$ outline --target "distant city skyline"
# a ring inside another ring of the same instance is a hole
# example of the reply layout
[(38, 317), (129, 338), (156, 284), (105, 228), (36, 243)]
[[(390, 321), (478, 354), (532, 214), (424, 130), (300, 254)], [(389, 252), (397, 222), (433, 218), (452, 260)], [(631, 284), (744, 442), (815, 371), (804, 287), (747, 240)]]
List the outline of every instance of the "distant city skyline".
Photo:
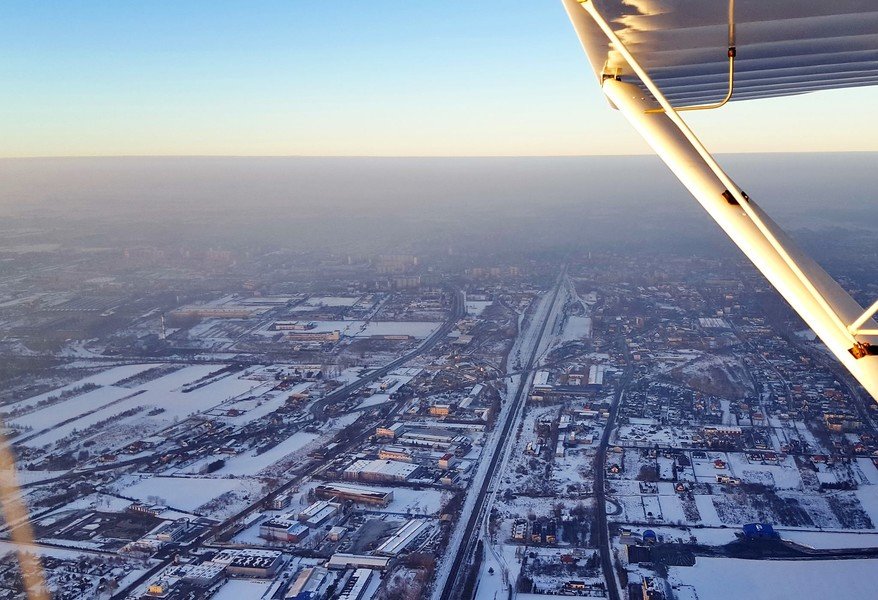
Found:
[[(0, 157), (160, 155), (307, 156), (494, 156), (643, 154), (649, 150), (617, 113), (608, 109), (559, 1), (493, 3), (456, 0), (442, 3), (394, 2), (346, 3), (269, 1), (212, 3), (14, 2), (7, 6), (0, 27)], [(878, 102), (878, 89), (864, 88), (729, 105), (724, 110), (689, 116), (695, 129), (716, 152), (878, 151), (872, 106)]]

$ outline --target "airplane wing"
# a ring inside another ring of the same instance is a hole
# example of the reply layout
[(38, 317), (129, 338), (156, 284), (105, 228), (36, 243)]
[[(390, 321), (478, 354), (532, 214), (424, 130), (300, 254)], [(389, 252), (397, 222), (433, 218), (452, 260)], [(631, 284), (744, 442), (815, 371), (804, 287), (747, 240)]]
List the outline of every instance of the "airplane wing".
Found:
[[(739, 0), (731, 4), (728, 0), (589, 0), (612, 26), (619, 38), (638, 59), (667, 98), (677, 107), (721, 99), (727, 91), (727, 54), (730, 23), (734, 30), (733, 40), (737, 47), (734, 100), (783, 96), (818, 90), (878, 84), (878, 3), (868, 0)], [(635, 75), (625, 60), (613, 46), (578, 0), (562, 0), (597, 76), (620, 74), (623, 80)], [(634, 82), (644, 88), (634, 76)], [(734, 13), (730, 19), (730, 5)]]
[(783, 231), (731, 180), (684, 121), (680, 112), (717, 108), (729, 101), (791, 95), (826, 89), (878, 84), (878, 5), (872, 0), (589, 0), (562, 0), (606, 97), (623, 114), (712, 217), (863, 386), (878, 401), (878, 324), (872, 318), (878, 303), (865, 310), (816, 263), (799, 250)]

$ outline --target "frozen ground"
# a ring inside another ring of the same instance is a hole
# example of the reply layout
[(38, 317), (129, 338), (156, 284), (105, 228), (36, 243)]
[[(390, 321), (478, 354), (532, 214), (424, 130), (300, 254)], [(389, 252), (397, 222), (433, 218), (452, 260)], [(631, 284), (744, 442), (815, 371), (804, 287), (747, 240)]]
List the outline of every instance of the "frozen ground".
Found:
[[(221, 369), (222, 365), (198, 365), (184, 368), (133, 388), (124, 388), (107, 385), (90, 392), (41, 409), (11, 421), (18, 425), (32, 428), (37, 431), (51, 428), (51, 430), (24, 443), (30, 447), (38, 447), (55, 442), (72, 434), (74, 430), (81, 431), (99, 422), (113, 418), (123, 412), (137, 408), (151, 409), (159, 407), (162, 411), (157, 417), (147, 420), (142, 413), (129, 418), (141, 423), (142, 433), (148, 433), (157, 428), (196, 413), (202, 412), (244, 394), (256, 395), (269, 390), (276, 382), (253, 379), (248, 376), (253, 370), (242, 373), (225, 374), (208, 384), (188, 392), (186, 386)], [(102, 381), (119, 381), (126, 374), (115, 368), (111, 377), (105, 376)], [(87, 378), (74, 385), (79, 385), (95, 378)], [(133, 368), (127, 374), (133, 374), (139, 371)]]
[(418, 490), (410, 488), (392, 488), (367, 485), (371, 489), (376, 489), (384, 491), (393, 491), (394, 498), (388, 507), (383, 509), (377, 509), (383, 512), (387, 512), (433, 516), (438, 514), (443, 504), (446, 493), (435, 489), (428, 489)]
[(874, 485), (870, 485), (861, 487), (854, 492), (860, 503), (863, 509), (870, 518), (874, 524), (878, 524), (878, 486)]
[(118, 491), (120, 495), (137, 499), (146, 502), (152, 502), (157, 498), (160, 503), (185, 511), (194, 511), (203, 505), (228, 492), (235, 490), (246, 491), (249, 487), (246, 482), (233, 479), (203, 478), (189, 477), (172, 477), (150, 476)]
[(780, 536), (784, 539), (817, 549), (830, 549), (878, 547), (878, 533), (832, 532), (791, 530), (779, 529)]
[[(41, 556), (49, 556), (61, 559), (77, 559), (85, 555), (89, 555), (88, 550), (66, 549), (35, 545), (24, 545), (27, 552)], [(19, 546), (15, 543), (4, 541), (0, 541), (0, 556), (4, 555), (10, 552), (18, 552)]]
[(228, 458), (223, 468), (216, 472), (217, 475), (254, 476), (264, 469), (283, 459), (287, 456), (300, 450), (319, 437), (319, 435), (305, 432), (297, 432), (273, 448), (255, 457), (250, 450), (241, 454)]
[(764, 600), (777, 600), (781, 598), (794, 598), (798, 600), (823, 600), (828, 598), (853, 599), (875, 598), (874, 575), (878, 560), (837, 560), (769, 561), (698, 557), (695, 567), (670, 567), (669, 579), (675, 587), (694, 587), (698, 600), (727, 600), (731, 599)]
[[(18, 428), (40, 430), (102, 407), (133, 393), (131, 389), (107, 386), (98, 388), (93, 390), (50, 405), (9, 421), (10, 424)], [(56, 395), (62, 390), (58, 390), (47, 395)], [(82, 385), (82, 381), (75, 385)]]
[(466, 304), (466, 311), (467, 315), (472, 316), (478, 316), (482, 314), (486, 308), (492, 305), (494, 301), (473, 301), (467, 300), (465, 304)]
[(26, 399), (16, 403), (5, 406), (3, 410), (16, 409), (32, 406), (43, 400), (51, 396), (56, 396), (63, 392), (72, 390), (85, 384), (92, 384), (102, 386), (108, 386), (159, 365), (151, 364), (138, 364), (136, 365), (124, 365), (111, 368), (94, 375), (81, 379), (73, 383), (51, 391), (35, 396)]

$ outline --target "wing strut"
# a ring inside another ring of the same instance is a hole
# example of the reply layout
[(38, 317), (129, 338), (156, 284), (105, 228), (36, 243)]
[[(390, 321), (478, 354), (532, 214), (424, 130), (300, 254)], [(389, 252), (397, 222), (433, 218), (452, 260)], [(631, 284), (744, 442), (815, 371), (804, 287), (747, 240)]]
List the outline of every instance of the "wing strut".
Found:
[[(728, 49), (727, 53), (728, 59), (728, 88), (725, 97), (721, 100), (715, 103), (686, 106), (676, 108), (676, 112), (690, 111), (711, 110), (721, 108), (727, 104), (732, 98), (734, 92), (735, 78), (735, 59), (737, 55), (736, 45), (735, 22), (735, 0), (728, 0)], [(664, 112), (663, 108), (650, 109), (650, 112)]]
[(817, 264), (799, 250), (787, 236), (728, 176), (692, 131), (603, 17), (591, 0), (577, 0), (656, 100), (645, 98), (640, 87), (606, 75), (602, 82), (603, 91), (715, 220), (801, 316), (835, 355), (873, 396), (878, 399), (878, 324), (870, 319), (878, 309), (878, 302), (866, 311)]

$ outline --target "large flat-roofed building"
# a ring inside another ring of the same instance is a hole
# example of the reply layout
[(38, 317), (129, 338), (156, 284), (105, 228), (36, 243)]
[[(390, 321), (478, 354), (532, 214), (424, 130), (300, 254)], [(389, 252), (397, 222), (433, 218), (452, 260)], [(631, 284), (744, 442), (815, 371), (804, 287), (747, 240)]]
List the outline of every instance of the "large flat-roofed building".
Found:
[(317, 566), (303, 569), (298, 576), (283, 598), (290, 600), (321, 600), (325, 595), (327, 581), (329, 577), (329, 573), (326, 568)]
[(407, 430), (397, 437), (407, 440), (420, 440), (428, 442), (445, 443), (453, 443), (460, 438), (466, 438), (458, 433), (436, 428), (420, 428), (416, 429), (412, 428)]
[(319, 332), (311, 331), (295, 331), (286, 333), (285, 339), (289, 341), (310, 342), (338, 342), (340, 339), (340, 330), (334, 330), (332, 331)]
[(311, 322), (293, 321), (276, 321), (271, 325), (271, 330), (278, 331), (308, 331), (316, 328), (316, 324), (312, 321)]
[(360, 568), (385, 570), (391, 561), (391, 557), (386, 557), (363, 555), (340, 553), (336, 553), (327, 561), (326, 566), (331, 569), (348, 569), (352, 568), (356, 569)]
[(455, 431), (443, 428), (412, 428), (397, 436), (395, 444), (399, 445), (412, 446), (431, 449), (444, 452), (450, 451), (454, 447), (465, 446), (471, 444), (471, 440), (467, 436)]
[(179, 540), (186, 532), (189, 528), (189, 521), (186, 517), (170, 522), (164, 523), (157, 528), (147, 536), (163, 542), (171, 542)]
[(212, 307), (207, 306), (203, 307), (188, 307), (175, 310), (170, 313), (170, 317), (185, 318), (221, 318), (240, 319), (249, 318), (262, 312), (255, 309), (238, 307), (232, 308)]
[(391, 460), (360, 460), (356, 461), (343, 471), (343, 479), (371, 481), (405, 481), (413, 477), (422, 470), (419, 465)]
[(294, 519), (278, 517), (265, 522), (260, 525), (259, 532), (259, 536), (267, 540), (297, 543), (306, 538), (310, 532), (309, 528), (304, 524)]
[(606, 368), (605, 365), (599, 365), (595, 364), (590, 366), (588, 380), (588, 386), (599, 388), (603, 385)]
[(394, 438), (403, 433), (405, 429), (403, 423), (394, 423), (388, 426), (380, 427), (376, 427), (376, 436), (381, 437), (385, 437)]
[(532, 386), (535, 392), (547, 392), (552, 390), (552, 386), (549, 382), (550, 374), (548, 371), (541, 371), (536, 371)]
[(316, 487), (314, 491), (317, 498), (321, 499), (341, 501), (348, 500), (358, 504), (372, 505), (386, 507), (393, 499), (393, 491), (388, 491), (378, 490), (357, 486), (333, 483), (331, 484), (327, 483)]
[(400, 461), (401, 462), (413, 462), (413, 455), (411, 451), (403, 446), (389, 445), (380, 449), (378, 455), (379, 459)]
[(423, 519), (412, 519), (407, 522), (395, 533), (375, 550), (375, 554), (389, 556), (396, 556), (417, 539), (423, 533), (428, 529), (428, 522)]
[(341, 505), (337, 503), (321, 500), (312, 504), (298, 514), (297, 519), (309, 527), (314, 528), (321, 527), (341, 511)]
[(224, 577), (226, 566), (210, 562), (206, 562), (198, 565), (181, 565), (175, 573), (183, 581), (197, 587), (204, 588), (212, 587)]
[(433, 416), (446, 416), (450, 415), (452, 408), (450, 404), (444, 403), (439, 404), (433, 404), (429, 409), (429, 414)]
[(276, 574), (283, 561), (281, 552), (272, 550), (244, 549), (225, 549), (218, 553), (211, 561), (216, 564), (225, 566), (228, 573), (232, 575), (240, 575), (265, 578), (272, 577)]
[(336, 598), (338, 600), (361, 600), (366, 592), (368, 586), (374, 575), (374, 571), (366, 568), (361, 568), (355, 570), (349, 578), (344, 583), (339, 594)]

